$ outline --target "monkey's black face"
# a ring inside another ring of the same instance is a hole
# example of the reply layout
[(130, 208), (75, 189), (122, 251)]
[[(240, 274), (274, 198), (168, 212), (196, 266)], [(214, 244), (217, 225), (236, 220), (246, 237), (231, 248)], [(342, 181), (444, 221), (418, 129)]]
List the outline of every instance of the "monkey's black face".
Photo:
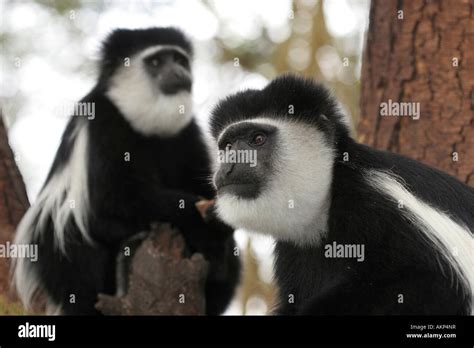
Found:
[(192, 82), (190, 70), (190, 63), (187, 55), (179, 50), (172, 48), (166, 48), (147, 56), (143, 60), (146, 71), (152, 80), (164, 95), (173, 95), (179, 92), (184, 91), (191, 92)]
[(152, 135), (171, 136), (176, 134), (190, 123), (192, 116), (192, 102), (191, 93), (192, 77), (190, 65), (191, 54), (179, 46), (169, 45), (156, 45), (135, 53), (131, 57), (129, 66), (118, 67), (108, 82), (107, 96), (119, 109), (135, 130), (143, 134)]
[(248, 199), (256, 198), (264, 190), (271, 172), (272, 164), (276, 147), (278, 135), (278, 129), (272, 125), (246, 122), (242, 122), (231, 126), (226, 130), (218, 140), (220, 166), (214, 177), (214, 183), (217, 189), (219, 195), (227, 194), (241, 198)]

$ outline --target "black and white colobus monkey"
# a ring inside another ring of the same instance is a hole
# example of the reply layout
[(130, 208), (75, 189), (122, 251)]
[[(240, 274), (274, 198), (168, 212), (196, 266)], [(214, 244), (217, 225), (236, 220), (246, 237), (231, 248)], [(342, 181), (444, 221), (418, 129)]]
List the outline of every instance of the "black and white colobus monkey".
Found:
[[(275, 276), (279, 291), (279, 304), (275, 313), (284, 315), (305, 314), (448, 314), (465, 315), (471, 313), (474, 278), (473, 255), (474, 208), (474, 190), (452, 177), (440, 171), (399, 155), (375, 150), (354, 141), (349, 135), (347, 123), (336, 102), (326, 89), (310, 81), (292, 76), (284, 76), (274, 80), (263, 90), (248, 90), (231, 96), (220, 102), (213, 112), (211, 123), (212, 133), (220, 150), (248, 150), (257, 152), (257, 166), (249, 166), (236, 160), (221, 164), (214, 174), (214, 181), (217, 191), (217, 214), (232, 226), (272, 235), (277, 241), (275, 252)], [(362, 258), (350, 258), (356, 246), (364, 246)]]
[(47, 180), (35, 203), (29, 210), (18, 227), (16, 243), (38, 244), (38, 262), (19, 258), (14, 266), (14, 282), (24, 304), (29, 305), (38, 290), (47, 295), (48, 311), (63, 314), (97, 314), (94, 306), (99, 292), (113, 294), (116, 288), (115, 273), (117, 252), (122, 242), (137, 233), (150, 228), (150, 223), (157, 221), (170, 222), (182, 231), (191, 252), (201, 252), (210, 263), (210, 273), (206, 284), (207, 314), (219, 314), (224, 310), (231, 298), (239, 276), (240, 262), (233, 254), (233, 229), (215, 219), (205, 223), (194, 204), (203, 198), (212, 199), (215, 193), (208, 179), (211, 174), (209, 155), (200, 130), (192, 117), (191, 93), (192, 79), (191, 69), (192, 45), (181, 32), (172, 28), (153, 28), (138, 30), (117, 29), (105, 40), (98, 83), (80, 103), (95, 103), (95, 118), (91, 120), (75, 115), (68, 124)]

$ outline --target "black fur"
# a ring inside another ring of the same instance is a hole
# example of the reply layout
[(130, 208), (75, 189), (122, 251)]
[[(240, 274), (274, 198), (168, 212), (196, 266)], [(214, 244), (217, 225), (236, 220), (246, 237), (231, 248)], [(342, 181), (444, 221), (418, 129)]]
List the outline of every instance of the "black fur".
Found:
[[(293, 76), (285, 76), (276, 79), (261, 91), (251, 90), (229, 97), (218, 105), (211, 120), (213, 134), (216, 138), (225, 127), (233, 122), (262, 116), (284, 119), (292, 118), (310, 126), (315, 126), (324, 131), (327, 136), (328, 145), (335, 149), (335, 156), (327, 237), (317, 246), (300, 247), (293, 243), (278, 241), (276, 245), (275, 273), (280, 295), (276, 313), (284, 315), (307, 314), (323, 315), (334, 314), (444, 314), (467, 315), (471, 310), (471, 290), (463, 287), (446, 260), (400, 212), (396, 203), (370, 186), (366, 180), (366, 170), (375, 169), (392, 171), (404, 180), (407, 188), (416, 196), (437, 209), (448, 214), (456, 221), (474, 232), (474, 190), (451, 176), (415, 161), (395, 154), (376, 150), (357, 143), (351, 138), (332, 97), (322, 86)], [(365, 244), (365, 262), (344, 258), (326, 258), (324, 246), (334, 241), (340, 244)], [(295, 106), (295, 115), (288, 115), (288, 108), (290, 104)], [(403, 294), (405, 303), (398, 303), (398, 294)], [(344, 152), (349, 155), (349, 161), (343, 161)], [(289, 303), (289, 295), (294, 295), (294, 303)]]
[[(133, 130), (122, 114), (104, 94), (104, 86), (117, 64), (122, 64), (122, 58), (152, 45), (161, 44), (175, 44), (191, 53), (192, 49), (186, 38), (178, 30), (157, 28), (145, 30), (117, 30), (110, 35), (105, 44), (103, 69), (100, 83), (80, 102), (95, 103), (96, 118), (92, 121), (82, 117), (72, 117), (67, 127), (46, 183), (63, 167), (69, 158), (77, 127), (88, 127), (89, 137), (87, 158), (90, 211), (88, 230), (95, 244), (91, 245), (83, 239), (75, 223), (71, 218), (66, 227), (66, 256), (54, 244), (54, 232), (51, 224), (32, 241), (39, 244), (39, 261), (33, 265), (38, 273), (42, 289), (56, 303), (62, 304), (63, 314), (98, 314), (94, 307), (98, 293), (114, 294), (116, 289), (115, 278), (116, 258), (123, 241), (140, 232), (149, 229), (151, 223), (157, 221), (170, 222), (178, 227), (184, 235), (190, 252), (201, 252), (210, 263), (210, 271), (206, 285), (207, 313), (213, 315), (221, 313), (226, 307), (232, 296), (239, 277), (240, 265), (238, 258), (233, 255), (234, 242), (232, 229), (214, 218), (205, 223), (193, 204), (202, 198), (213, 199), (214, 192), (209, 182), (210, 162), (200, 130), (194, 121), (178, 134), (170, 138), (142, 135)], [(76, 304), (69, 304), (69, 294), (75, 294)], [(185, 199), (185, 209), (179, 209), (179, 201)], [(131, 161), (124, 161), (124, 153), (130, 153)]]
[[(220, 132), (227, 126), (235, 122), (257, 117), (265, 117), (299, 121), (320, 128), (332, 142), (335, 131), (347, 133), (346, 126), (342, 123), (343, 116), (339, 111), (336, 103), (326, 88), (321, 85), (314, 84), (311, 80), (298, 78), (291, 75), (285, 75), (275, 79), (263, 90), (247, 90), (228, 97), (219, 103), (214, 110), (210, 122), (212, 136), (217, 138)], [(288, 113), (291, 105), (293, 114)]]

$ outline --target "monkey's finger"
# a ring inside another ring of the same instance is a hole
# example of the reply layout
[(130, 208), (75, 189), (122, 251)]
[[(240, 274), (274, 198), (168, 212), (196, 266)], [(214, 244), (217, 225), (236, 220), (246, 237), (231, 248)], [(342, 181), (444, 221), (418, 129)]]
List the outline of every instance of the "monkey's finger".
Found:
[(204, 220), (205, 218), (206, 220), (206, 216), (207, 210), (216, 202), (213, 200), (202, 200), (195, 203), (196, 208)]

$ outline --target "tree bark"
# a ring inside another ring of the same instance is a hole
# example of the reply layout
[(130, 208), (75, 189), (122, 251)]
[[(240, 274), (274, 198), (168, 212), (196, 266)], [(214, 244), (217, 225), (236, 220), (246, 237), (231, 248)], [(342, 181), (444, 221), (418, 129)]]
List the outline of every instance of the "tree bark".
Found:
[[(14, 156), (8, 143), (7, 132), (0, 113), (0, 244), (4, 245), (8, 241), (13, 241), (15, 229), (29, 205), (25, 187), (20, 173), (15, 163)], [(9, 284), (9, 260), (6, 258), (0, 258), (0, 295), (12, 300)]]
[[(438, 168), (455, 176), (474, 187), (474, 5), (471, 0), (451, 1), (447, 0), (429, 1), (416, 0), (412, 1), (395, 0), (381, 1), (373, 0), (371, 4), (369, 31), (363, 61), (361, 91), (361, 118), (358, 128), (359, 140), (376, 148), (397, 152)], [(417, 121), (411, 117), (391, 117), (381, 116), (381, 105), (390, 99), (394, 102), (411, 102), (420, 103), (420, 116)]]
[(168, 223), (155, 226), (133, 255), (129, 274), (127, 294), (119, 297), (100, 294), (96, 308), (104, 314), (109, 315), (205, 315), (205, 284), (208, 268), (208, 264), (201, 254), (195, 254), (188, 258), (184, 257), (185, 241), (179, 231), (172, 229)]

